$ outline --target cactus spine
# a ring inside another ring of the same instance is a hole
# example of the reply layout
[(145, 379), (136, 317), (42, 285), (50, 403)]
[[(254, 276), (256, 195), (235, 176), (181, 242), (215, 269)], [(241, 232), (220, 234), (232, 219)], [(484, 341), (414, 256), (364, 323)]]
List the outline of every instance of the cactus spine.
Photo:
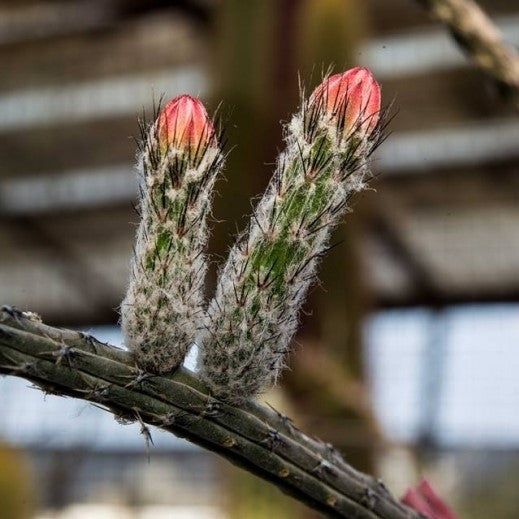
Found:
[(303, 99), (300, 111), (294, 116), (286, 129), (286, 149), (279, 157), (273, 178), (251, 217), (248, 227), (231, 250), (227, 261), (219, 277), (215, 296), (209, 306), (205, 326), (199, 341), (201, 348), (200, 362), (201, 374), (215, 395), (225, 400), (239, 404), (249, 397), (257, 395), (276, 381), (285, 364), (289, 343), (297, 328), (299, 311), (309, 286), (315, 278), (316, 265), (327, 250), (330, 232), (347, 208), (351, 195), (365, 188), (368, 171), (367, 159), (380, 140), (380, 89), (367, 69), (353, 69), (346, 73), (330, 77), (311, 95), (309, 102)]
[(155, 373), (168, 373), (181, 364), (194, 340), (204, 314), (204, 296), (203, 292), (206, 263), (204, 252), (208, 233), (206, 219), (210, 210), (212, 189), (223, 160), (211, 122), (201, 102), (189, 96), (182, 96), (169, 102), (150, 128), (143, 128), (144, 139), (141, 145), (138, 166), (140, 177), (140, 196), (139, 209), (141, 220), (138, 228), (128, 290), (121, 308), (123, 331), (127, 345), (142, 368)]

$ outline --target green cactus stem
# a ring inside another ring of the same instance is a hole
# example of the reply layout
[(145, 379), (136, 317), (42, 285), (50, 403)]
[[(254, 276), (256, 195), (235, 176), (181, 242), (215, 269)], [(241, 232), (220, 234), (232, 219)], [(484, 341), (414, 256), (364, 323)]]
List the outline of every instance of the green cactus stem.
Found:
[[(232, 249), (219, 278), (216, 294), (209, 306), (205, 328), (199, 340), (201, 347), (200, 363), (202, 376), (216, 396), (230, 402), (239, 403), (260, 393), (276, 382), (286, 360), (290, 341), (297, 328), (299, 312), (309, 286), (314, 281), (317, 264), (330, 247), (328, 241), (331, 229), (339, 222), (353, 194), (365, 188), (368, 174), (368, 158), (382, 138), (383, 118), (379, 118), (380, 100), (378, 86), (367, 69), (355, 69), (342, 75), (332, 76), (317, 89), (309, 101), (303, 99), (301, 108), (286, 128), (286, 149), (279, 157), (274, 175), (265, 193), (255, 209), (248, 226)], [(345, 86), (341, 81), (347, 73), (349, 83)], [(365, 81), (370, 81), (368, 88), (364, 88)]]
[(200, 101), (188, 96), (181, 96), (168, 104), (150, 127), (143, 126), (143, 138), (138, 163), (140, 179), (140, 192), (139, 211), (141, 220), (138, 228), (128, 290), (121, 307), (121, 322), (127, 345), (142, 368), (155, 373), (168, 373), (181, 364), (194, 340), (204, 316), (204, 281), (206, 269), (205, 248), (208, 234), (207, 219), (211, 204), (211, 195), (216, 177), (222, 166), (223, 158), (212, 125)]

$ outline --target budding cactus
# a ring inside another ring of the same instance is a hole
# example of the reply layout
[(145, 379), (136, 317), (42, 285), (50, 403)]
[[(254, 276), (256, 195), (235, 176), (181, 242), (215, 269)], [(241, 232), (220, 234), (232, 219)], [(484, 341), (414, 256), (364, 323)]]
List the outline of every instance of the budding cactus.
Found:
[(123, 333), (128, 347), (134, 354), (137, 362), (143, 369), (156, 373), (168, 373), (182, 363), (203, 319), (204, 312), (203, 289), (206, 266), (204, 250), (208, 235), (206, 218), (210, 209), (212, 188), (223, 161), (213, 126), (202, 103), (191, 96), (183, 95), (169, 102), (152, 125), (144, 129), (145, 135), (138, 162), (141, 183), (139, 209), (141, 219), (137, 234), (129, 287), (121, 308)]
[(351, 196), (364, 188), (367, 174), (367, 160), (381, 138), (380, 106), (380, 88), (368, 69), (356, 68), (326, 79), (303, 104), (286, 129), (286, 149), (279, 157), (275, 173), (263, 197), (255, 209), (248, 227), (231, 250), (227, 261), (220, 274), (215, 297), (209, 306), (204, 329), (199, 340), (201, 374), (215, 395), (232, 403), (239, 403), (258, 394), (275, 382), (284, 366), (290, 340), (297, 329), (299, 311), (309, 286), (314, 279), (317, 264), (327, 249), (330, 232), (345, 211)]

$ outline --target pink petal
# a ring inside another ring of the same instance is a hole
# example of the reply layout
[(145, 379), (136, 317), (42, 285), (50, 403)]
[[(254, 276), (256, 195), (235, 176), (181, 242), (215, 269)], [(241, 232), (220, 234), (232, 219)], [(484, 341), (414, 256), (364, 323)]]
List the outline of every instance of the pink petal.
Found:
[(214, 134), (214, 129), (205, 109), (202, 103), (197, 99), (188, 95), (182, 95), (168, 102), (160, 114), (158, 124), (158, 139), (162, 150), (167, 149), (168, 146), (188, 146), (195, 147), (206, 144)]
[(403, 497), (402, 496), (401, 502), (406, 505), (418, 512), (422, 514), (429, 519), (441, 519), (434, 515), (433, 510), (429, 506), (425, 499), (414, 489), (409, 489)]
[(370, 133), (378, 125), (381, 100), (380, 87), (369, 70), (361, 67), (356, 67), (343, 73), (333, 75), (328, 78), (316, 88), (310, 98), (310, 104), (317, 104), (322, 105), (328, 114), (333, 118), (337, 118), (339, 124), (343, 124), (343, 135), (347, 136), (352, 132)]
[(425, 479), (423, 479), (418, 487), (418, 491), (422, 496), (428, 504), (431, 509), (435, 514), (434, 518), (443, 519), (457, 519), (457, 517), (449, 508), (446, 504), (435, 492), (429, 482)]

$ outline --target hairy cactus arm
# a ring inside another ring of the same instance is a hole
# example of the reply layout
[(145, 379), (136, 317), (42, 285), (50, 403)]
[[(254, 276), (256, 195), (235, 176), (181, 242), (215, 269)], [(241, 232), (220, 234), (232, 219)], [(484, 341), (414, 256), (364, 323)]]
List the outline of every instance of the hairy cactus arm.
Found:
[(261, 393), (277, 380), (286, 360), (291, 339), (297, 329), (299, 312), (309, 287), (315, 279), (318, 263), (328, 249), (330, 232), (347, 209), (351, 196), (365, 187), (368, 157), (381, 140), (384, 119), (380, 117), (380, 88), (367, 69), (356, 68), (347, 72), (330, 77), (320, 85), (308, 100), (303, 98), (301, 107), (286, 128), (286, 148), (279, 158), (273, 178), (253, 213), (248, 227), (231, 250), (219, 277), (215, 296), (209, 305), (205, 329), (199, 338), (201, 374), (215, 395), (224, 400), (238, 404)]
[(204, 319), (204, 280), (207, 266), (205, 251), (208, 234), (207, 221), (215, 179), (222, 167), (223, 158), (213, 125), (200, 101), (186, 95), (171, 100), (148, 128), (143, 122), (141, 147), (138, 163), (140, 177), (139, 224), (131, 267), (129, 287), (121, 307), (121, 321), (126, 343), (134, 354), (137, 362), (142, 368), (155, 373), (168, 373), (182, 363)]

